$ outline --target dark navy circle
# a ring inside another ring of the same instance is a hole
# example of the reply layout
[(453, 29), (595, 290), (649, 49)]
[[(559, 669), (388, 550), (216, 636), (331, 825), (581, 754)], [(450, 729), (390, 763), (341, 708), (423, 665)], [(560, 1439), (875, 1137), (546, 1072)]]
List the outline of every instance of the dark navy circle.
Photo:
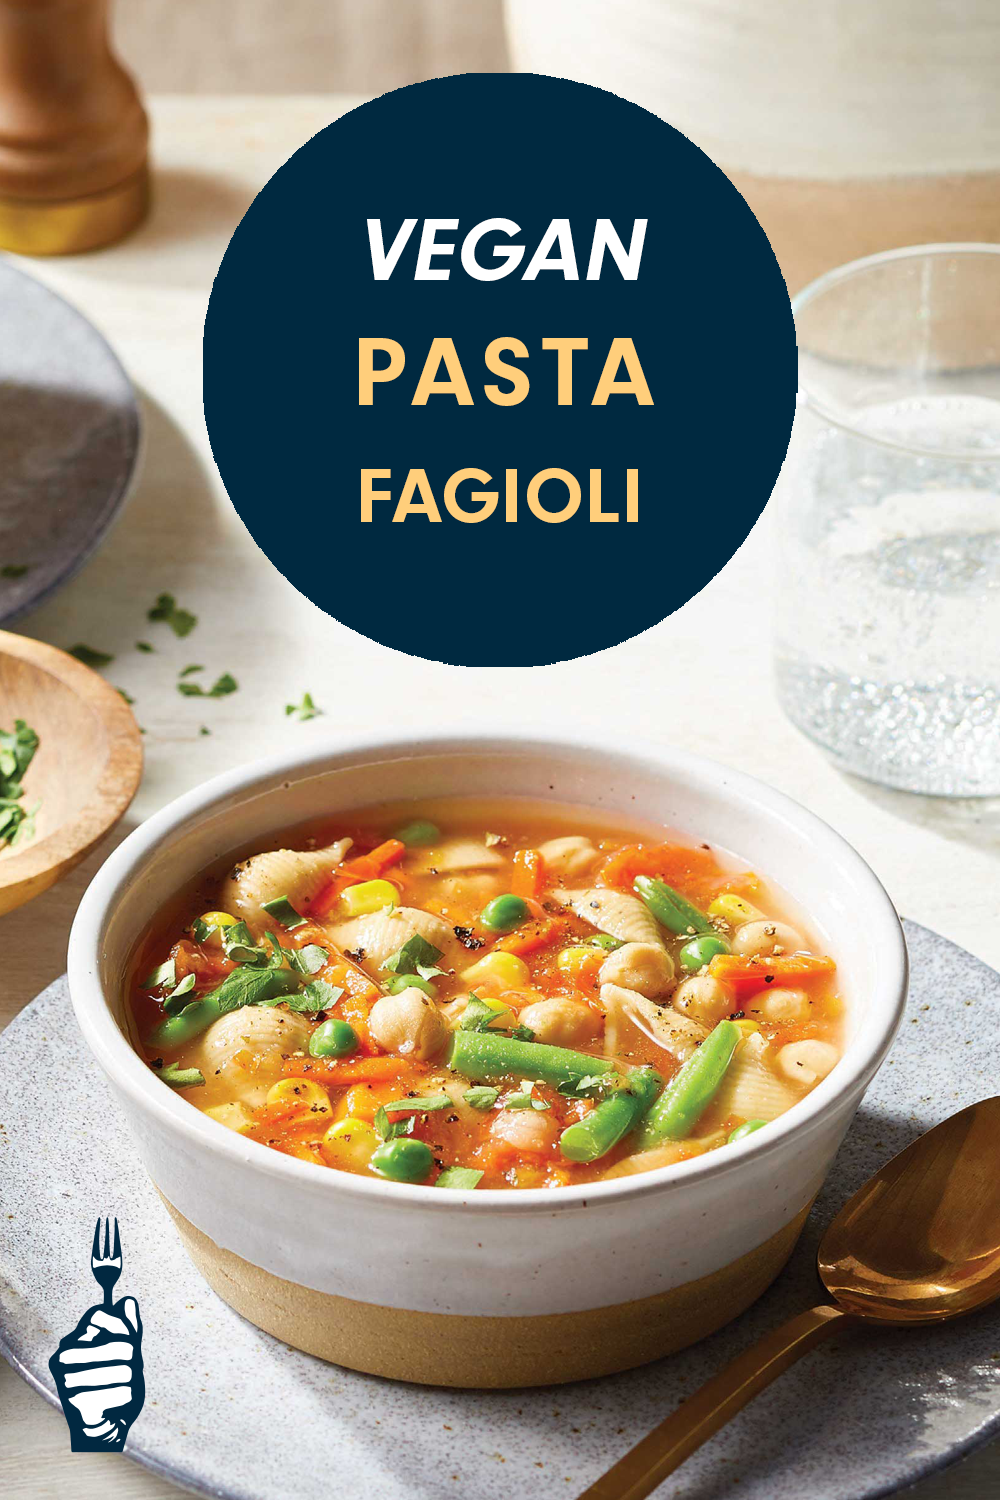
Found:
[[(265, 185), (233, 235), (214, 285), (204, 331), (205, 412), (213, 452), (231, 500), (260, 547), (294, 585), (337, 620), (375, 641), (419, 657), (470, 666), (528, 666), (575, 658), (618, 644), (661, 620), (696, 594), (737, 550), (767, 502), (785, 453), (793, 417), (797, 354), (788, 294), (765, 234), (725, 175), (678, 131), (637, 106), (592, 87), (537, 75), (454, 76), (403, 88), (352, 111), (309, 140)], [(611, 221), (616, 245), (592, 260), (599, 221)], [(517, 257), (512, 245), (524, 250), (511, 275), (477, 280), (466, 267), (500, 270)], [(499, 340), (492, 357), (523, 373), (506, 377), (486, 367), (486, 351)], [(415, 405), (422, 374), (461, 393), (431, 390)], [(446, 507), (477, 516), (496, 493), (495, 510), (475, 522), (461, 521)], [(586, 340), (586, 348), (543, 348), (543, 340)], [(449, 276), (416, 279), (423, 241), (423, 267)], [(593, 472), (600, 473), (600, 501), (594, 511)], [(647, 220), (639, 258), (634, 233)], [(473, 235), (488, 219), (509, 221)]]

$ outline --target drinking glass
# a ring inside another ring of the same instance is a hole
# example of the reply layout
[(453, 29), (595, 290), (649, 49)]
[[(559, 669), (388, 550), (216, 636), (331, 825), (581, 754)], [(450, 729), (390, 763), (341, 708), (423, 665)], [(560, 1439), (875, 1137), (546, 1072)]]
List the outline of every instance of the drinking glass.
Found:
[(843, 266), (811, 284), (793, 301), (800, 360), (798, 405), (788, 454), (777, 489), (776, 666), (780, 701), (791, 720), (847, 771), (897, 788), (948, 796), (1000, 795), (1000, 244), (927, 245), (880, 254)]

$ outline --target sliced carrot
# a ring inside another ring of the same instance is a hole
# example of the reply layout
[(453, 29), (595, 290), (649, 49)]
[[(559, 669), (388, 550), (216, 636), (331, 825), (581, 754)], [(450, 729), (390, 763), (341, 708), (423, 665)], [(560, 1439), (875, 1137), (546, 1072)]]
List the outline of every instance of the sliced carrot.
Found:
[(717, 954), (710, 962), (710, 972), (717, 980), (733, 989), (738, 997), (744, 998), (777, 983), (803, 983), (835, 973), (836, 965), (832, 958), (805, 954), (774, 956), (743, 956), (728, 954)]
[(543, 856), (537, 849), (519, 849), (514, 853), (512, 862), (514, 867), (511, 885), (511, 893), (520, 897), (537, 899), (541, 892), (545, 881), (545, 869)]
[(501, 939), (495, 946), (499, 950), (522, 956), (538, 951), (548, 946), (564, 934), (568, 926), (567, 922), (561, 918), (541, 917)]
[(193, 973), (198, 987), (203, 986), (213, 988), (230, 972), (236, 967), (235, 962), (226, 958), (221, 948), (216, 952), (206, 952), (201, 946), (182, 938), (174, 946), (170, 953), (175, 965), (175, 974), (178, 982)]
[(636, 844), (623, 847), (612, 854), (603, 862), (597, 876), (597, 884), (630, 890), (637, 876), (644, 875), (662, 879), (684, 892), (703, 893), (713, 890), (724, 875), (711, 851), (693, 847), (665, 843), (656, 845)]
[(384, 1055), (345, 1061), (334, 1059), (313, 1059), (305, 1056), (286, 1058), (283, 1063), (283, 1075), (293, 1077), (314, 1076), (326, 1085), (333, 1087), (345, 1086), (353, 1083), (395, 1081), (401, 1078), (426, 1071), (423, 1065), (414, 1061)]
[[(318, 918), (328, 915), (344, 890), (352, 885), (377, 878), (384, 878), (385, 872), (402, 859), (406, 852), (406, 846), (400, 840), (388, 839), (367, 854), (342, 862), (334, 871), (331, 880), (317, 895), (308, 906), (308, 915)], [(400, 889), (402, 882), (393, 881)]]

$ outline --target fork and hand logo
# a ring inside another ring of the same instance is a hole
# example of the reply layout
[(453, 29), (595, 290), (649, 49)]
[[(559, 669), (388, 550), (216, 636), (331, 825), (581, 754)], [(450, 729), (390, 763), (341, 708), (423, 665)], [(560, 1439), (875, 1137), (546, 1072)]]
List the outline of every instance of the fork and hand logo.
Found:
[(94, 1276), (103, 1290), (103, 1302), (89, 1309), (69, 1335), (62, 1339), (49, 1365), (71, 1434), (71, 1449), (75, 1452), (121, 1452), (129, 1430), (143, 1408), (145, 1393), (141, 1348), (142, 1330), (136, 1299), (129, 1297), (113, 1302), (112, 1294), (123, 1267), (117, 1219), (111, 1237), (111, 1221), (105, 1220), (103, 1251), (100, 1244), (101, 1222), (99, 1218), (95, 1232), (91, 1265)]

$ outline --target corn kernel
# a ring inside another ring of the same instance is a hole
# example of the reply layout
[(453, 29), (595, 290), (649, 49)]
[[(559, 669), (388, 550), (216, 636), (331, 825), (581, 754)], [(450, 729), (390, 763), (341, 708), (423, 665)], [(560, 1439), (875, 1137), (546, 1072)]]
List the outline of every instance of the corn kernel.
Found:
[(566, 948), (559, 952), (556, 962), (558, 969), (574, 982), (586, 982), (594, 977), (607, 955), (607, 951), (589, 946), (578, 945)]
[(396, 887), (386, 880), (376, 879), (348, 887), (342, 894), (340, 901), (341, 910), (345, 915), (353, 917), (367, 914), (397, 905), (398, 893)]
[(491, 986), (499, 993), (525, 986), (530, 978), (530, 971), (524, 961), (515, 955), (500, 951), (494, 951), (479, 960), (462, 974), (463, 981), (473, 987)]
[(265, 1103), (269, 1106), (287, 1108), (295, 1107), (304, 1112), (330, 1112), (330, 1103), (328, 1095), (322, 1087), (310, 1079), (298, 1078), (285, 1078), (271, 1086), (267, 1094)]
[(764, 919), (765, 914), (745, 899), (733, 893), (726, 893), (713, 900), (708, 908), (708, 915), (720, 917), (733, 924), (741, 924), (745, 922)]
[(354, 1116), (349, 1116), (331, 1125), (324, 1135), (321, 1145), (322, 1156), (328, 1165), (345, 1170), (361, 1171), (367, 1167), (372, 1155), (380, 1142), (379, 1137), (371, 1124)]
[(744, 1039), (756, 1033), (759, 1033), (761, 1029), (758, 1023), (748, 1018), (743, 1018), (738, 1020), (734, 1023), (742, 1032)]
[(244, 1104), (237, 1102), (230, 1102), (211, 1107), (204, 1110), (206, 1115), (233, 1130), (240, 1131), (253, 1122), (253, 1114)]
[(210, 911), (202, 914), (199, 920), (207, 927), (212, 930), (220, 930), (237, 925), (237, 919), (225, 912), (219, 911)]

